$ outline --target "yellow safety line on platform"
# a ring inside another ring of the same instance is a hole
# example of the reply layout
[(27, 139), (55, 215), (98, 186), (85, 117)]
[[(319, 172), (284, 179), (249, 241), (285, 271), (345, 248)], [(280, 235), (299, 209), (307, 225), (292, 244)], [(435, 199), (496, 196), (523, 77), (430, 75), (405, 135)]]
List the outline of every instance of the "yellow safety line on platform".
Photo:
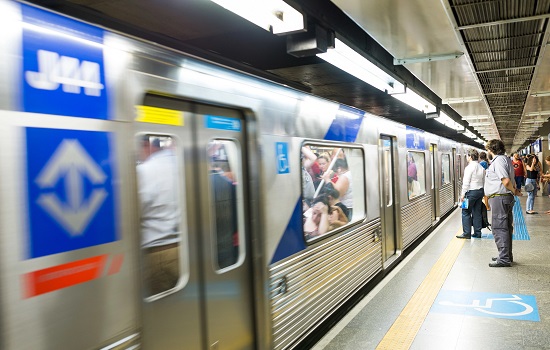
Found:
[[(432, 305), (457, 258), (466, 240), (453, 238), (424, 280), (418, 288), (392, 326), (378, 345), (376, 350), (390, 350), (409, 349), (413, 342)], [(462, 232), (461, 228), (458, 233)]]

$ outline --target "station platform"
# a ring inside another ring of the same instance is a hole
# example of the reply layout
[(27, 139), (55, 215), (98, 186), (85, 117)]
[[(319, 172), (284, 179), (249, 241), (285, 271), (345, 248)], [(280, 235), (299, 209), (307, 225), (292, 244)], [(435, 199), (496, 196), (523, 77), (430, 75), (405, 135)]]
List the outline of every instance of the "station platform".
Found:
[(527, 215), (525, 209), (527, 196), (524, 192), (514, 210), (513, 267), (488, 267), (492, 257), (497, 256), (497, 249), (490, 231), (484, 228), (481, 239), (463, 240), (454, 237), (461, 232), (461, 210), (457, 209), (387, 276), (311, 349), (317, 350), (370, 349), (456, 349), (473, 350), (508, 349), (521, 350), (550, 349), (550, 215), (544, 213), (550, 209), (550, 197), (537, 195), (534, 208), (539, 214)]

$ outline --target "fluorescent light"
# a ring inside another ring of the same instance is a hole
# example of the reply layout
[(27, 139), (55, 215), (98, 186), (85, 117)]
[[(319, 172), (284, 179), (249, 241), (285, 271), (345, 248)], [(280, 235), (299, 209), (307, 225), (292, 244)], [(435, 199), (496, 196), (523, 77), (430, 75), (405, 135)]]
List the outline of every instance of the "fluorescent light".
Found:
[(476, 126), (478, 125), (472, 127), (477, 130), (492, 131), (494, 130), (493, 127), (487, 126)]
[(473, 133), (471, 131), (467, 130), (464, 135), (470, 138), (475, 139), (477, 136)]
[(398, 91), (404, 91), (404, 86), (399, 82), (360, 54), (348, 46), (340, 40), (335, 38), (335, 49), (328, 49), (326, 53), (317, 54), (318, 57), (374, 87), (382, 91), (386, 91), (390, 93)]
[(525, 116), (529, 117), (534, 116), (546, 115), (550, 115), (550, 110), (546, 111), (541, 111), (533, 112), (525, 114)]
[(444, 125), (450, 128), (458, 131), (459, 130), (464, 130), (464, 126), (456, 122), (445, 113), (441, 112), (439, 118), (435, 119), (435, 120)]
[(476, 138), (478, 139), (474, 140), (480, 144), (484, 145), (485, 143), (486, 142), (482, 139), (480, 138)]
[(547, 118), (538, 119), (525, 119), (521, 122), (525, 124), (529, 124), (538, 123), (543, 124), (548, 120), (548, 116)]
[(466, 97), (450, 98), (443, 99), (442, 102), (444, 104), (451, 104), (466, 103), (483, 101), (483, 97), (473, 96), (469, 97)]
[(489, 119), (489, 116), (487, 115), (474, 115), (470, 116), (462, 116), (462, 120), (472, 120), (485, 119)]
[[(405, 103), (414, 108), (427, 114), (437, 112), (436, 106), (429, 102), (425, 99), (412, 90), (407, 88), (404, 93), (400, 93), (392, 94), (391, 96)], [(440, 113), (440, 117), (435, 119), (441, 122), (440, 120), (442, 113)]]
[(262, 28), (268, 31), (272, 30), (273, 34), (279, 34), (300, 31), (304, 29), (304, 19), (302, 14), (282, 0), (264, 0), (260, 1), (256, 0), (211, 0), (211, 1), (244, 18)]
[(490, 126), (494, 124), (490, 122), (468, 122), (470, 126)]

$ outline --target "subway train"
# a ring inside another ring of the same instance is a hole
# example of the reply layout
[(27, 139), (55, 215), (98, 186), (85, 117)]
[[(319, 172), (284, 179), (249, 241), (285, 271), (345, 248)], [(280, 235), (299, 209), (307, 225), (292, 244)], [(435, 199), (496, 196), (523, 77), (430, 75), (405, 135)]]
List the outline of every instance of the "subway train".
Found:
[(458, 204), (467, 146), (445, 138), (178, 52), (24, 3), (2, 0), (0, 6), (2, 37), (0, 44), (0, 175), (0, 260), (0, 348), (10, 349), (293, 349), (366, 284), (398, 264), (401, 256)]

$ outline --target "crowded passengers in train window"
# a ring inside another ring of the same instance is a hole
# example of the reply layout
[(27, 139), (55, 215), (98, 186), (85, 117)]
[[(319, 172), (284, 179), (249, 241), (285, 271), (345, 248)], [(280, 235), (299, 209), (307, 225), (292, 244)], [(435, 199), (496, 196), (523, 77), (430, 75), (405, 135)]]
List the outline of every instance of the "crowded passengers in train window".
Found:
[(451, 182), (450, 161), (450, 155), (448, 154), (443, 154), (442, 157), (442, 185), (448, 184)]
[(324, 235), (350, 223), (363, 218), (365, 214), (364, 181), (364, 158), (362, 150), (351, 148), (334, 148), (333, 146), (307, 145), (302, 147), (302, 189), (303, 211), (303, 225), (304, 237), (308, 241)]
[(407, 182), (408, 196), (409, 200), (419, 196), (426, 193), (425, 178), (425, 154), (421, 152), (407, 152)]

